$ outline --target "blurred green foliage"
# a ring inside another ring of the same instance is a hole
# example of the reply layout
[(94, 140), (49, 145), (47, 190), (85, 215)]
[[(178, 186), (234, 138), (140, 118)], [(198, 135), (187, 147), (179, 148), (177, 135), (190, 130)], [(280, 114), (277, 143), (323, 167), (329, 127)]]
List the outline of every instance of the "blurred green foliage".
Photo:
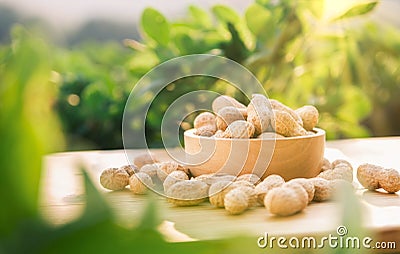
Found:
[[(49, 84), (51, 67), (47, 50), (44, 42), (38, 38), (30, 39), (31, 35), (21, 27), (17, 26), (12, 31), (13, 40), (11, 46), (2, 48), (0, 52), (0, 125), (1, 140), (0, 144), (0, 165), (1, 171), (0, 186), (2, 209), (0, 209), (0, 238), (7, 231), (16, 226), (22, 221), (28, 221), (37, 215), (38, 190), (41, 162), (41, 156), (51, 149), (62, 148), (63, 144), (58, 123), (54, 117), (50, 103), (54, 100), (54, 95), (56, 91), (54, 84)], [(42, 141), (47, 140), (56, 140), (59, 143)]]
[(59, 95), (54, 105), (61, 120), (64, 131), (67, 135), (67, 140), (69, 149), (97, 148), (117, 148), (122, 147), (121, 140), (121, 129), (122, 117), (127, 97), (134, 83), (139, 79), (129, 71), (127, 62), (130, 60), (129, 50), (121, 47), (116, 43), (109, 43), (105, 45), (97, 45), (92, 43), (88, 43), (69, 50), (63, 49), (55, 49), (56, 55), (54, 58), (54, 77), (59, 86)]
[[(170, 22), (157, 10), (149, 8), (144, 11), (141, 20), (142, 41), (124, 40), (125, 48), (118, 42), (90, 42), (75, 44), (70, 48), (52, 47), (53, 61), (48, 64), (54, 71), (51, 78), (58, 86), (58, 95), (53, 104), (62, 122), (63, 131), (67, 134), (67, 149), (122, 148), (121, 124), (125, 103), (134, 84), (153, 67), (169, 59), (187, 54), (206, 53), (224, 56), (239, 62), (251, 70), (262, 83), (269, 96), (280, 100), (293, 107), (314, 103), (321, 111), (320, 126), (327, 130), (327, 139), (371, 136), (400, 135), (400, 120), (392, 115), (400, 113), (399, 92), (399, 56), (400, 32), (393, 28), (364, 21), (363, 16), (374, 9), (376, 1), (360, 4), (329, 20), (323, 18), (323, 1), (278, 1), (258, 0), (249, 6), (242, 16), (227, 6), (217, 5), (211, 9), (211, 13), (194, 6), (189, 7), (187, 16), (181, 20)], [(158, 95), (148, 115), (146, 126), (146, 136), (151, 147), (162, 147), (160, 133), (161, 116), (176, 98), (190, 91), (204, 89), (232, 95), (241, 101), (247, 102), (243, 95), (225, 83), (205, 78), (179, 80)]]
[[(210, 13), (195, 6), (190, 6), (186, 18), (171, 22), (158, 11), (152, 8), (146, 8), (142, 15), (140, 27), (142, 35), (142, 41), (130, 39), (124, 41), (125, 49), (116, 44), (89, 43), (77, 45), (68, 50), (58, 48), (54, 50), (55, 60), (54, 70), (59, 74), (60, 93), (55, 105), (62, 121), (70, 149), (95, 148), (122, 148), (121, 133), (121, 120), (125, 102), (135, 83), (152, 68), (168, 59), (189, 54), (207, 53), (227, 57), (244, 65), (260, 80), (270, 97), (278, 99), (294, 108), (313, 103), (321, 112), (319, 126), (327, 130), (327, 139), (390, 135), (400, 135), (400, 121), (392, 115), (400, 112), (400, 106), (397, 98), (400, 90), (399, 57), (400, 32), (392, 28), (364, 21), (363, 16), (374, 10), (377, 1), (359, 3), (331, 20), (323, 19), (323, 1), (279, 1), (257, 0), (241, 15), (227, 6), (217, 5), (212, 8)], [(243, 95), (226, 84), (203, 78), (176, 81), (187, 85), (171, 85), (157, 96), (155, 106), (151, 108), (146, 124), (146, 136), (150, 147), (161, 147), (160, 127), (161, 117), (167, 108), (178, 96), (197, 89), (208, 89), (234, 96), (244, 103), (248, 100)]]
[(10, 8), (5, 7), (0, 5), (0, 42), (3, 43), (7, 42), (7, 44), (10, 40), (9, 35), (9, 29), (18, 19), (18, 15)]
[[(180, 243), (167, 243), (157, 229), (163, 217), (158, 212), (155, 201), (150, 195), (148, 205), (137, 228), (125, 228), (115, 223), (114, 215), (85, 172), (82, 172), (86, 189), (86, 209), (76, 221), (56, 227), (47, 224), (42, 220), (39, 209), (39, 185), (44, 154), (62, 148), (63, 139), (57, 119), (52, 109), (60, 79), (53, 70), (53, 59), (60, 56), (52, 56), (52, 48), (42, 40), (20, 26), (16, 26), (12, 32), (12, 42), (10, 46), (0, 48), (0, 131), (1, 135), (0, 150), (0, 202), (3, 206), (0, 210), (0, 253), (111, 253), (115, 252), (138, 253), (209, 253), (264, 253), (266, 251), (258, 248), (254, 237), (247, 237), (210, 241), (199, 241)], [(357, 209), (344, 209), (348, 218), (359, 218), (352, 211), (360, 212), (359, 206)], [(294, 253), (326, 253), (330, 250), (307, 250), (299, 249)], [(103, 92), (107, 91), (107, 83), (103, 83)], [(275, 252), (284, 252), (280, 249)], [(351, 202), (353, 207), (356, 202)]]
[(20, 26), (15, 26), (12, 32), (12, 42), (10, 46), (0, 48), (0, 129), (1, 136), (0, 149), (0, 202), (2, 206), (0, 210), (0, 254), (27, 253), (104, 253), (122, 252), (131, 253), (214, 253), (251, 250), (256, 250), (257, 246), (247, 239), (226, 240), (180, 243), (167, 243), (157, 229), (161, 221), (154, 198), (149, 197), (149, 203), (137, 228), (124, 228), (115, 223), (113, 214), (103, 198), (92, 183), (86, 173), (82, 171), (85, 180), (86, 194), (86, 207), (82, 216), (75, 221), (59, 227), (50, 226), (42, 219), (39, 209), (39, 187), (43, 156), (47, 153), (63, 148), (63, 139), (58, 122), (52, 109), (52, 103), (55, 99), (57, 82), (49, 81), (54, 79), (51, 66), (51, 49), (48, 44)]

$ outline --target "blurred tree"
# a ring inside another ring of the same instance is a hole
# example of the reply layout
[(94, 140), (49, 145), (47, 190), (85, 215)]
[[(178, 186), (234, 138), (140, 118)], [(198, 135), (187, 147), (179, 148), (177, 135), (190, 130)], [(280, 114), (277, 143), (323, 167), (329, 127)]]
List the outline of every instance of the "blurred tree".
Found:
[(400, 135), (400, 119), (397, 117), (400, 113), (400, 101), (397, 99), (400, 98), (400, 69), (399, 65), (400, 53), (400, 33), (396, 28), (378, 26), (377, 24), (370, 23), (365, 26), (363, 30), (355, 33), (358, 50), (354, 54), (355, 67), (360, 75), (356, 77), (356, 81), (367, 95), (373, 106), (371, 113), (366, 119), (365, 123), (369, 128), (374, 136)]
[(63, 124), (63, 128), (69, 138), (67, 138), (69, 149), (80, 149), (101, 148), (105, 149), (118, 148), (122, 147), (122, 141), (121, 126), (124, 107), (129, 93), (136, 79), (129, 71), (126, 65), (129, 55), (129, 51), (116, 43), (101, 44), (101, 47), (93, 43), (86, 43), (76, 47), (71, 50), (55, 50), (57, 56), (54, 62), (54, 67), (55, 73), (59, 79), (60, 85), (59, 95), (54, 105), (58, 113)]
[(17, 14), (13, 9), (6, 6), (0, 4), (0, 43), (9, 43), (10, 41), (10, 30), (13, 24), (17, 22), (19, 20), (19, 16)]
[(110, 42), (121, 41), (127, 38), (139, 39), (139, 34), (136, 28), (135, 24), (126, 24), (114, 22), (106, 20), (91, 20), (87, 22), (77, 30), (70, 33), (67, 39), (67, 44), (73, 46), (82, 43), (86, 43), (89, 41), (105, 43)]
[(84, 213), (76, 221), (57, 227), (45, 223), (39, 212), (39, 185), (44, 154), (59, 149), (63, 142), (59, 125), (51, 106), (55, 96), (55, 75), (51, 70), (50, 46), (20, 26), (15, 26), (12, 33), (12, 43), (0, 51), (0, 131), (1, 135), (0, 150), (0, 202), (2, 206), (0, 210), (0, 253), (14, 254), (27, 253), (37, 254), (50, 253), (111, 253), (115, 252), (154, 253), (179, 253), (208, 254), (237, 251), (241, 252), (259, 250), (253, 239), (246, 238), (178, 243), (167, 243), (157, 228), (162, 221), (153, 196), (148, 196), (149, 202), (136, 228), (122, 227), (115, 222), (113, 213), (86, 173), (82, 171), (85, 187), (86, 204)]
[[(113, 102), (104, 106), (102, 101), (110, 97), (114, 100), (123, 104), (122, 94), (130, 90), (130, 85), (123, 82), (130, 79), (130, 74), (134, 77), (144, 69), (128, 72), (126, 68), (104, 65), (104, 59), (118, 60), (121, 54), (114, 55), (116, 48), (110, 44), (108, 50), (99, 52), (97, 48), (88, 47), (83, 55), (80, 50), (75, 54), (61, 50), (54, 53), (53, 48), (22, 27), (16, 26), (12, 31), (12, 41), (9, 45), (0, 47), (0, 131), (1, 135), (0, 150), (0, 202), (3, 206), (0, 210), (0, 253), (100, 253), (123, 252), (154, 253), (189, 253), (198, 254), (260, 252), (253, 237), (241, 237), (210, 241), (199, 241), (179, 243), (167, 243), (157, 229), (162, 218), (151, 196), (138, 226), (132, 229), (119, 226), (115, 221), (111, 210), (91, 182), (84, 170), (82, 172), (86, 189), (86, 208), (82, 216), (74, 222), (58, 227), (47, 225), (40, 216), (38, 202), (43, 155), (62, 147), (64, 141), (60, 131), (60, 127), (52, 108), (56, 95), (58, 85), (63, 84), (58, 103), (64, 104), (66, 99), (70, 106), (77, 105), (82, 101), (90, 105), (81, 108), (83, 116), (94, 116), (100, 119), (102, 110), (106, 118), (111, 110)], [(355, 227), (361, 208), (351, 195), (344, 194), (348, 199), (344, 206), (355, 205), (355, 209), (343, 209), (345, 217), (343, 221)], [(398, 68), (390, 57), (383, 57), (388, 61), (385, 66), (389, 71), (388, 76)], [(371, 61), (370, 66), (381, 63), (381, 54), (376, 54), (378, 62)], [(332, 249), (327, 248), (320, 251), (310, 250), (310, 253), (326, 253)], [(85, 77), (81, 81), (77, 74), (81, 70)], [(53, 69), (64, 70), (61, 76)], [(100, 85), (93, 85), (97, 77)], [(357, 91), (349, 94), (353, 99)], [(304, 253), (305, 249), (299, 249), (297, 253)], [(75, 81), (68, 84), (68, 77)], [(113, 75), (109, 81), (109, 69)], [(381, 75), (379, 79), (383, 80), (387, 75)], [(97, 63), (104, 68), (98, 69)], [(155, 62), (148, 62), (149, 66)], [(102, 72), (104, 76), (98, 75)]]
[[(228, 6), (216, 5), (210, 13), (194, 6), (189, 7), (187, 17), (170, 23), (158, 10), (147, 8), (142, 14), (140, 26), (141, 40), (128, 39), (123, 42), (132, 51), (127, 51), (116, 44), (103, 43), (77, 44), (70, 50), (56, 50), (56, 71), (61, 74), (61, 91), (57, 106), (67, 132), (76, 139), (70, 143), (77, 144), (76, 140), (83, 138), (89, 143), (82, 147), (114, 148), (121, 147), (120, 132), (120, 123), (125, 102), (133, 85), (146, 73), (159, 64), (178, 56), (203, 53), (224, 56), (241, 63), (254, 73), (263, 85), (269, 96), (278, 99), (294, 108), (307, 104), (315, 104), (321, 112), (320, 127), (326, 129), (328, 139), (355, 137), (363, 137), (371, 135), (393, 135), (399, 133), (399, 121), (390, 116), (399, 112), (396, 97), (399, 86), (397, 64), (399, 34), (397, 30), (367, 23), (363, 17), (375, 9), (378, 1), (360, 2), (328, 21), (323, 14), (324, 6), (321, 0), (299, 1), (279, 1), (257, 0), (241, 16)], [(228, 94), (246, 103), (248, 99), (231, 87), (214, 81), (196, 80), (180, 80), (158, 95), (155, 106), (151, 108), (146, 125), (147, 140), (150, 146), (161, 146), (160, 128), (161, 118), (167, 108), (178, 96), (197, 89), (206, 89)], [(79, 105), (71, 105), (68, 99), (74, 98), (75, 93), (79, 98)], [(382, 33), (379, 39), (374, 35), (378, 32)]]

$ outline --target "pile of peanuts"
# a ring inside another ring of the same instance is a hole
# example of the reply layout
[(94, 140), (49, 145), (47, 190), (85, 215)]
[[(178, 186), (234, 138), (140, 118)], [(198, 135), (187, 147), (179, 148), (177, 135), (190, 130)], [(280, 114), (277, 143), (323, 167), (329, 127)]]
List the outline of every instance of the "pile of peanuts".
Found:
[(261, 94), (253, 94), (250, 102), (247, 107), (233, 98), (225, 95), (221, 95), (214, 100), (212, 104), (212, 108), (213, 112), (204, 112), (198, 115), (194, 121), (195, 134), (201, 136), (224, 138), (258, 138), (262, 139), (300, 136), (316, 134), (312, 131), (318, 122), (319, 114), (318, 110), (312, 105), (307, 105), (294, 110), (278, 101), (273, 99), (269, 99)]
[[(285, 181), (280, 175), (270, 175), (262, 180), (256, 174), (246, 174), (238, 176), (216, 173), (192, 177), (189, 169), (173, 161), (160, 162), (152, 153), (145, 153), (134, 158), (133, 165), (129, 165), (118, 168), (109, 168), (103, 171), (100, 177), (100, 182), (103, 187), (112, 190), (123, 190), (127, 185), (134, 194), (145, 194), (150, 189), (164, 193), (169, 202), (177, 206), (191, 206), (200, 204), (208, 200), (211, 205), (220, 208), (224, 208), (228, 213), (233, 215), (240, 214), (251, 208), (264, 206), (270, 214), (281, 216), (287, 216), (295, 214), (303, 210), (312, 202), (320, 202), (332, 199), (336, 191), (348, 185), (353, 187), (353, 166), (345, 160), (336, 160), (331, 162), (325, 158), (321, 163), (321, 172), (314, 178), (298, 178)], [(247, 107), (231, 97), (223, 95), (216, 98), (212, 104), (213, 112), (203, 112), (194, 119), (194, 134), (201, 136), (224, 138), (253, 138), (266, 139), (291, 137), (316, 134), (312, 131), (318, 122), (319, 112), (314, 106), (308, 105), (294, 110), (276, 100), (270, 99), (260, 94), (253, 94), (250, 103)], [(400, 175), (398, 171), (370, 164), (361, 164), (357, 170), (357, 177), (362, 186), (369, 190), (383, 189), (389, 193), (394, 193), (400, 190)]]
[[(210, 204), (218, 208), (225, 208), (228, 214), (236, 215), (244, 212), (249, 209), (264, 206), (270, 214), (280, 216), (287, 216), (295, 214), (306, 208), (309, 203), (331, 200), (337, 190), (347, 185), (353, 187), (353, 166), (345, 160), (336, 160), (331, 163), (328, 159), (323, 160), (320, 174), (314, 178), (296, 178), (286, 182), (280, 175), (269, 175), (262, 181), (259, 176), (252, 174), (246, 174), (238, 176), (217, 173), (203, 175), (196, 177), (190, 177), (190, 170), (173, 161), (160, 162), (152, 153), (146, 153), (136, 157), (133, 165), (129, 165), (118, 168), (110, 168), (103, 171), (100, 177), (100, 182), (103, 187), (112, 190), (120, 190), (125, 189), (127, 185), (134, 194), (146, 194), (150, 188), (154, 190), (157, 184), (161, 184), (162, 190), (170, 203), (176, 206), (191, 206), (198, 205), (208, 200)], [(393, 169), (388, 169), (370, 164), (363, 164), (358, 167), (357, 172), (358, 181), (367, 189), (372, 190), (382, 188), (389, 193), (394, 193), (400, 190), (400, 173)]]

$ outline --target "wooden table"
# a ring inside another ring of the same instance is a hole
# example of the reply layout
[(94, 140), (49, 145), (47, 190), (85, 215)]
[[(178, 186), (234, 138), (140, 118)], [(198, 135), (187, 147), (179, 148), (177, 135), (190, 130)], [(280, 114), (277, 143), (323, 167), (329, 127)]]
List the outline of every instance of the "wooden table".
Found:
[[(337, 227), (342, 223), (340, 214), (342, 207), (336, 202), (312, 203), (302, 212), (293, 216), (281, 218), (269, 215), (264, 208), (260, 207), (250, 210), (239, 216), (230, 216), (222, 209), (215, 208), (207, 203), (194, 207), (173, 207), (162, 198), (157, 197), (164, 221), (160, 229), (168, 241), (186, 241), (212, 239), (219, 239), (238, 235), (261, 236), (266, 232), (270, 235), (280, 236), (301, 235), (308, 236), (323, 235), (329, 232), (335, 232)], [(117, 223), (131, 227), (137, 225), (147, 197), (134, 195), (128, 190), (113, 192), (108, 191), (101, 187), (98, 179), (102, 170), (107, 167), (117, 167), (128, 163), (123, 150), (111, 151), (89, 151), (52, 154), (45, 157), (40, 201), (42, 214), (49, 223), (56, 225), (64, 224), (78, 217), (82, 212), (85, 204), (81, 173), (78, 169), (82, 164), (88, 171), (94, 183), (103, 194), (115, 212)], [(370, 230), (371, 234), (383, 241), (396, 241), (397, 250), (400, 250), (400, 191), (396, 194), (387, 194), (379, 192), (370, 192), (358, 187), (356, 194), (363, 210), (362, 219), (363, 226)], [(395, 137), (385, 138), (356, 139), (327, 142), (325, 156), (331, 160), (342, 158), (347, 159), (356, 167), (361, 163), (367, 162), (400, 169), (400, 137)], [(168, 159), (167, 154), (162, 150), (152, 150), (162, 159)], [(141, 149), (133, 152), (142, 153)], [(350, 236), (352, 229), (348, 228)]]

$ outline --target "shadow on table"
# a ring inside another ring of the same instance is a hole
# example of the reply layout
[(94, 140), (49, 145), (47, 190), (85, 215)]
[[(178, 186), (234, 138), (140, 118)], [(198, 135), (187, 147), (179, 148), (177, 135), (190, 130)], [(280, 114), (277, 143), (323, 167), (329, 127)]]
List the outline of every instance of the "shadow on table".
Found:
[(363, 200), (372, 205), (381, 207), (396, 206), (400, 206), (400, 195), (396, 193), (392, 194), (386, 193), (387, 192), (375, 191), (369, 191), (367, 190), (363, 192), (362, 196)]

